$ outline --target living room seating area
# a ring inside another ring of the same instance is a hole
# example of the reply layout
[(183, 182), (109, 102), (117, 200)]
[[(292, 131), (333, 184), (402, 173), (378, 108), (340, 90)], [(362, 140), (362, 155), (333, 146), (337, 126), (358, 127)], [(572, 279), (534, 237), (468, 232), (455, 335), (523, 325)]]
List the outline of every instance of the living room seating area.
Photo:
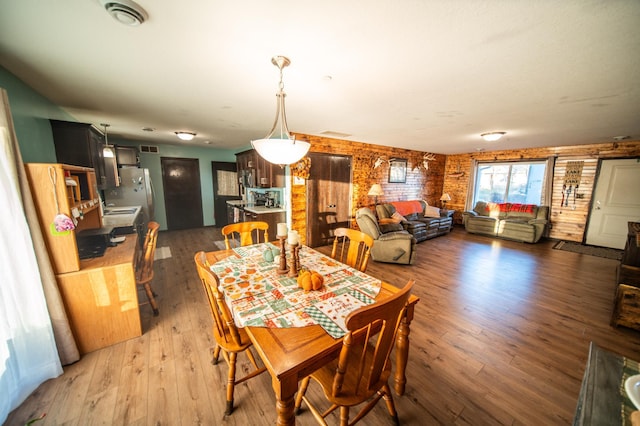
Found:
[(546, 232), (549, 220), (549, 207), (530, 204), (508, 203), (490, 203), (478, 201), (472, 211), (464, 211), (463, 216), (463, 222), (467, 232), (530, 243), (537, 243)]
[(415, 238), (417, 242), (421, 242), (431, 238), (447, 234), (451, 231), (453, 224), (453, 210), (446, 210), (431, 206), (422, 200), (410, 200), (408, 201), (398, 201), (380, 204), (376, 205), (376, 210), (379, 222), (382, 226), (390, 226), (394, 224), (399, 224)]
[(364, 207), (356, 210), (356, 221), (361, 231), (373, 238), (374, 243), (371, 249), (371, 258), (375, 261), (380, 262), (404, 264), (413, 264), (415, 259), (415, 251), (416, 239), (399, 224), (379, 225), (376, 216), (369, 208)]

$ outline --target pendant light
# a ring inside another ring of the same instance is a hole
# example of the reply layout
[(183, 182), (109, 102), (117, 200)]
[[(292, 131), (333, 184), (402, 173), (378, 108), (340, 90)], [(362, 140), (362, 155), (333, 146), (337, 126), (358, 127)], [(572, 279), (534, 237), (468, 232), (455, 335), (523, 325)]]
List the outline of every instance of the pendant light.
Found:
[(100, 123), (101, 126), (103, 126), (104, 132), (105, 142), (103, 148), (103, 157), (107, 158), (111, 158), (115, 157), (115, 151), (113, 146), (109, 145), (108, 138), (107, 128), (110, 127), (110, 124), (104, 123)]
[(289, 132), (286, 120), (284, 97), (285, 98), (283, 79), (283, 69), (290, 64), (290, 60), (283, 56), (277, 56), (272, 58), (272, 63), (280, 70), (280, 77), (279, 90), (277, 94), (277, 105), (275, 121), (272, 128), (265, 138), (251, 141), (252, 146), (258, 153), (262, 157), (269, 162), (274, 164), (285, 165), (295, 163), (302, 159), (307, 153), (310, 147), (310, 143), (303, 141), (296, 140)]

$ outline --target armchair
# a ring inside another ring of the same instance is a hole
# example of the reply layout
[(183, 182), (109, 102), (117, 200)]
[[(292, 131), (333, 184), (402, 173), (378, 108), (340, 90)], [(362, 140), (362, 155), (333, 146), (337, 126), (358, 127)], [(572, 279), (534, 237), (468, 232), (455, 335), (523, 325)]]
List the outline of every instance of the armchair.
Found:
[(383, 232), (381, 231), (375, 216), (369, 208), (364, 207), (356, 210), (356, 221), (361, 231), (370, 236), (374, 239), (374, 243), (371, 249), (371, 257), (374, 261), (390, 263), (409, 264), (413, 264), (415, 256), (415, 248), (416, 240), (410, 233), (404, 230), (399, 231)]

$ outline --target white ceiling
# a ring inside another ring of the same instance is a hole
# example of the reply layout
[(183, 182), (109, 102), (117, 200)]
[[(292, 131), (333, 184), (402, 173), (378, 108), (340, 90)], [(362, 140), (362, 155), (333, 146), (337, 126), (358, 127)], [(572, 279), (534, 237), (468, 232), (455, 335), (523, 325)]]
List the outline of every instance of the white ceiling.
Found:
[[(287, 55), (293, 63), (283, 71), (288, 123), (291, 131), (316, 135), (331, 132), (347, 134), (338, 138), (445, 154), (471, 152), (481, 148), (488, 150), (607, 142), (617, 135), (640, 139), (640, 0), (402, 0), (327, 0), (319, 2), (288, 0), (137, 0), (149, 19), (139, 27), (129, 27), (115, 21), (97, 0), (0, 0), (0, 64), (81, 122), (110, 124), (109, 134), (152, 143), (179, 143), (173, 132), (184, 129), (198, 133), (192, 144), (238, 148), (266, 135), (274, 120), (279, 74), (270, 57)], [(482, 141), (479, 134), (489, 131), (507, 131), (505, 138), (491, 144)], [(144, 126), (156, 129), (152, 133), (141, 130)]]

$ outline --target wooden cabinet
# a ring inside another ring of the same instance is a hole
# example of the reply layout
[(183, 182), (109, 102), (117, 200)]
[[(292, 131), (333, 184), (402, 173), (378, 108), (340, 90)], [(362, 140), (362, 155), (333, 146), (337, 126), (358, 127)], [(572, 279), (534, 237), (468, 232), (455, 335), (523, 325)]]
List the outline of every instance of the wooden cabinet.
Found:
[(617, 286), (613, 312), (611, 322), (615, 327), (620, 325), (640, 330), (640, 222), (628, 222), (628, 236), (622, 260), (618, 267), (617, 278)]
[(258, 215), (258, 220), (266, 222), (269, 226), (269, 237), (272, 241), (276, 239), (277, 227), (277, 223), (282, 223), (286, 221), (285, 212), (276, 212), (272, 213), (265, 213)]
[[(100, 228), (102, 224), (97, 185), (94, 170), (90, 168), (59, 164), (27, 163), (25, 167), (44, 239), (75, 339), (82, 354), (142, 335), (134, 270), (134, 263), (137, 241), (136, 235), (128, 235), (123, 243), (108, 248), (103, 256), (80, 261), (76, 240), (76, 232), (88, 229)], [(56, 232), (52, 222), (58, 213), (71, 217), (77, 216), (78, 220), (75, 231)]]
[(141, 335), (142, 331), (134, 268), (134, 264), (137, 242), (135, 235), (127, 235), (125, 241), (114, 247), (109, 247), (104, 256), (92, 259), (82, 260), (80, 271), (56, 275), (57, 281), (69, 320), (79, 350), (82, 355)]
[(284, 168), (279, 165), (273, 164), (256, 154), (257, 172), (256, 174), (257, 178), (257, 186), (266, 188), (277, 187), (284, 187), (285, 183)]
[(256, 187), (268, 188), (273, 187), (285, 187), (285, 177), (284, 168), (270, 163), (258, 155), (255, 150), (249, 150), (236, 154), (238, 175), (243, 177), (243, 171), (248, 171), (252, 173)]
[[(102, 218), (100, 213), (98, 192), (94, 170), (89, 168), (59, 164), (35, 163), (26, 163), (25, 167), (34, 201), (38, 214), (40, 225), (54, 270), (58, 274), (80, 270), (80, 264), (75, 235), (79, 230), (98, 228), (102, 227)], [(53, 226), (54, 218), (59, 214), (63, 214), (71, 218), (77, 215), (77, 224), (75, 231), (61, 232), (56, 232)]]
[(93, 168), (95, 172), (99, 189), (118, 187), (116, 156), (114, 147), (106, 147), (104, 136), (90, 124), (50, 120), (54, 139), (57, 161), (65, 164)]

